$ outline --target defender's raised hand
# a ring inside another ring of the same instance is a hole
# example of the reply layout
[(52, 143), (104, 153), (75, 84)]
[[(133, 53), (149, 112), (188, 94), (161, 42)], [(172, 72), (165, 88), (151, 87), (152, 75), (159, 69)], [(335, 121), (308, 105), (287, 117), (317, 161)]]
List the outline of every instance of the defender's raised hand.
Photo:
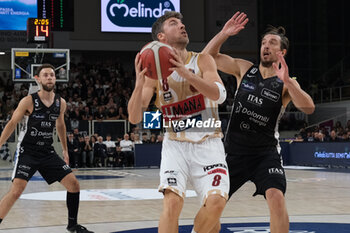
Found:
[(249, 20), (247, 17), (247, 16), (243, 11), (242, 13), (238, 11), (238, 12), (235, 13), (231, 19), (227, 21), (222, 30), (222, 32), (229, 36), (232, 36), (237, 34), (243, 29), (244, 29)]
[(288, 85), (290, 81), (289, 72), (289, 70), (284, 58), (281, 51), (276, 53), (278, 59), (276, 63), (275, 61), (273, 64), (273, 67), (279, 79), (280, 79), (285, 83), (283, 84)]

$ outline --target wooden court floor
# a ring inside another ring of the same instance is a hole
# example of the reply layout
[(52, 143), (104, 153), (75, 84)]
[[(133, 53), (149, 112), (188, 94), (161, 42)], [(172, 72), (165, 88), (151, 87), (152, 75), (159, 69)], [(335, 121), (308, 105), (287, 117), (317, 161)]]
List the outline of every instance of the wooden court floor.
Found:
[[(286, 198), (288, 210), (291, 222), (325, 222), (350, 223), (350, 173), (318, 170), (311, 170), (287, 168), (286, 171), (288, 184)], [(142, 195), (132, 200), (110, 200), (102, 198), (97, 201), (80, 201), (79, 222), (95, 232), (115, 232), (139, 228), (156, 227), (162, 207), (162, 199), (143, 200)], [(34, 232), (38, 233), (45, 232), (65, 232), (65, 227), (67, 220), (67, 213), (65, 201), (61, 200), (40, 200), (40, 193), (39, 200), (19, 199), (0, 226), (0, 232), (16, 233), (21, 232)], [(121, 189), (125, 190), (136, 189), (157, 189), (159, 178), (159, 169), (79, 169), (74, 172), (79, 179), (82, 190), (112, 190)], [(222, 216), (222, 223), (257, 222), (269, 222), (269, 213), (264, 197), (252, 197), (256, 187), (251, 183), (246, 183), (229, 201)], [(192, 225), (194, 217), (200, 206), (200, 200), (195, 197), (187, 197), (180, 218), (180, 225)], [(30, 181), (24, 193), (26, 195), (39, 192), (65, 191), (63, 187), (58, 182), (49, 186), (35, 174), (36, 180)], [(2, 164), (0, 168), (0, 194), (1, 198), (8, 190), (11, 183), (9, 179), (12, 172), (10, 166)]]

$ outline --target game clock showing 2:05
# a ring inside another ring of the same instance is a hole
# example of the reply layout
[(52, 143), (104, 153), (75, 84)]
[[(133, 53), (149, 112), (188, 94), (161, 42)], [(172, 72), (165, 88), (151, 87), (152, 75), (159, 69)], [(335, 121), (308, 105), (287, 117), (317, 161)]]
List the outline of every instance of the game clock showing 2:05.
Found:
[(28, 18), (27, 23), (27, 43), (48, 43), (50, 39), (51, 31), (50, 19), (30, 18)]

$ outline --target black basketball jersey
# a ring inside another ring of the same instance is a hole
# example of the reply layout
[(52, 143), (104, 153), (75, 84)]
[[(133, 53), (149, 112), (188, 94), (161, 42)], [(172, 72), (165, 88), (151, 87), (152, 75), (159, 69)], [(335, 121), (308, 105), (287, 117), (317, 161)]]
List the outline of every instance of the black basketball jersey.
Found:
[(19, 140), (22, 140), (20, 145), (22, 150), (26, 152), (34, 152), (36, 154), (44, 154), (48, 152), (54, 150), (52, 145), (53, 141), (53, 130), (56, 125), (56, 120), (58, 119), (60, 112), (61, 99), (59, 95), (55, 93), (54, 101), (52, 105), (48, 107), (43, 104), (37, 92), (33, 94), (31, 94), (33, 102), (33, 111), (26, 119), (26, 123), (22, 129), (23, 131), (20, 133)]
[(258, 66), (254, 64), (246, 73), (243, 77), (239, 86), (236, 92), (230, 120), (225, 139), (225, 148), (227, 153), (247, 154), (266, 151), (275, 150), (278, 143), (278, 124), (280, 119), (284, 112), (284, 108), (282, 104), (282, 100), (283, 82), (276, 76), (263, 79)]

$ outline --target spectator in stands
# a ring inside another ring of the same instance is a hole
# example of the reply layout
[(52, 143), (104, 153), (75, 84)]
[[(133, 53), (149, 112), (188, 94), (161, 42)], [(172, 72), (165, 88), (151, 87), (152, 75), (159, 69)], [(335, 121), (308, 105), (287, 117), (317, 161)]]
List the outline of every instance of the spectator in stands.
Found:
[[(78, 139), (80, 146), (84, 143), (84, 136), (80, 135), (79, 135)], [(81, 153), (81, 149), (80, 147), (80, 151)]]
[(350, 129), (350, 120), (348, 120), (346, 126), (346, 128)]
[(340, 141), (338, 137), (337, 136), (336, 132), (333, 128), (333, 130), (331, 130), (329, 137), (327, 141), (332, 142), (339, 142)]
[(343, 128), (340, 121), (338, 121), (334, 124), (336, 125), (332, 128), (335, 129), (338, 134), (343, 131)]
[(14, 107), (11, 101), (12, 100), (8, 98), (8, 100), (7, 98), (3, 107), (3, 115), (7, 118), (8, 118), (7, 116), (11, 114), (11, 110), (13, 110), (13, 106)]
[(101, 167), (105, 167), (106, 160), (107, 156), (107, 148), (105, 144), (103, 142), (103, 137), (101, 136), (99, 136), (97, 141), (94, 146), (94, 153), (96, 160), (96, 164), (94, 165)]
[(139, 134), (134, 134), (134, 139), (133, 143), (134, 145), (137, 144), (142, 144), (143, 143), (142, 140), (140, 140)]
[(320, 131), (323, 135), (324, 141), (327, 141), (327, 138), (329, 138), (329, 131), (324, 127), (320, 127)]
[(97, 96), (101, 96), (104, 95), (104, 90), (102, 85), (101, 84), (99, 79), (96, 79), (95, 82), (96, 82), (95, 85), (95, 91)]
[(307, 133), (304, 127), (300, 129), (299, 133), (303, 140), (303, 141), (307, 141)]
[(73, 103), (73, 98), (71, 97), (69, 97), (67, 103), (67, 109), (70, 108), (68, 109), (73, 109), (75, 107)]
[(98, 101), (97, 97), (95, 97), (92, 102), (91, 109), (91, 113), (93, 114), (93, 118), (96, 119), (96, 114), (98, 111), (99, 110)]
[(319, 132), (315, 132), (314, 135), (314, 141), (317, 142), (324, 142), (324, 135), (320, 130)]
[(99, 106), (101, 107), (98, 107), (98, 111), (94, 114), (94, 119), (97, 120), (104, 120), (106, 118), (105, 111), (103, 106)]
[(79, 79), (75, 79), (73, 84), (72, 86), (74, 90), (73, 89), (74, 93), (76, 93), (79, 97), (81, 94), (82, 85)]
[(98, 97), (99, 101), (99, 105), (103, 106), (104, 108), (105, 111), (105, 107), (107, 106), (105, 106), (107, 102), (106, 103), (106, 99), (105, 95), (102, 95)]
[(106, 119), (109, 120), (117, 120), (117, 117), (118, 113), (116, 112), (114, 107), (110, 108), (109, 107)]
[(83, 142), (81, 147), (82, 153), (82, 167), (85, 168), (87, 163), (87, 157), (89, 162), (88, 165), (89, 167), (93, 167), (94, 154), (93, 152), (92, 143), (89, 136), (85, 136), (84, 138), (84, 142)]
[(72, 111), (69, 116), (71, 120), (72, 119), (75, 119), (79, 121), (82, 120), (82, 116), (80, 115), (81, 113), (78, 107), (74, 107), (73, 113)]
[(82, 118), (82, 120), (93, 120), (93, 116), (91, 112), (89, 107), (87, 106), (85, 106), (84, 109), (81, 114)]
[(107, 134), (106, 139), (106, 141), (104, 141), (104, 144), (106, 144), (106, 147), (109, 148), (114, 148), (116, 147), (115, 142), (111, 140), (112, 138), (110, 134)]
[(92, 147), (94, 147), (94, 145), (97, 141), (97, 139), (95, 135), (91, 135), (90, 139)]
[(297, 142), (303, 142), (304, 140), (302, 136), (300, 135), (302, 134), (296, 134), (295, 137), (296, 138), (292, 141)]
[(87, 90), (87, 97), (86, 101), (88, 105), (91, 105), (92, 104), (95, 93), (93, 87), (88, 87)]
[(86, 102), (84, 98), (83, 100), (81, 97), (78, 98), (79, 102), (79, 110), (82, 111), (83, 111), (85, 106), (86, 106)]
[(90, 140), (92, 148), (93, 155), (94, 159), (92, 165), (92, 167), (95, 166), (95, 160), (97, 155), (95, 153), (94, 147), (97, 141), (97, 137), (95, 135), (91, 135), (90, 138)]
[(21, 86), (21, 92), (19, 98), (20, 99), (21, 99), (26, 96), (28, 95), (28, 89), (23, 89), (23, 91)]
[(72, 110), (70, 106), (67, 106), (66, 110), (64, 115), (65, 121), (69, 121), (70, 123), (70, 114)]
[(104, 141), (105, 146), (106, 144), (107, 150), (107, 165), (115, 166), (116, 152), (116, 146), (115, 142), (111, 140), (111, 136), (109, 133), (106, 137), (106, 141)]
[(341, 142), (345, 141), (344, 140), (344, 138), (348, 137), (345, 135), (347, 134), (343, 132), (345, 131), (339, 131), (341, 132), (337, 133), (338, 140)]
[(74, 138), (78, 140), (79, 142), (79, 137), (81, 136), (78, 128), (76, 127), (77, 128), (73, 128), (73, 132)]
[(114, 99), (113, 98), (109, 98), (108, 101), (107, 105), (106, 103), (106, 108), (108, 109), (112, 108), (116, 109), (117, 107), (118, 106), (114, 103)]
[(99, 134), (95, 132), (93, 135), (95, 138), (97, 143), (99, 135)]
[(75, 119), (71, 119), (70, 122), (71, 129), (78, 128), (79, 128), (79, 124), (80, 124), (79, 120)]
[(148, 142), (152, 144), (156, 143), (156, 135), (155, 134), (151, 134), (150, 141)]
[(130, 132), (130, 139), (133, 143), (135, 139), (135, 134), (132, 132)]
[(314, 132), (309, 131), (308, 133), (307, 131), (307, 142), (313, 142), (314, 140)]
[(140, 129), (138, 126), (134, 126), (136, 127), (132, 128), (132, 132), (136, 135), (137, 133), (139, 135), (139, 139), (142, 135)]
[(14, 112), (14, 109), (11, 109), (7, 114), (5, 120), (5, 121), (9, 121), (11, 118)]
[(117, 139), (115, 143), (116, 145), (116, 149), (117, 153), (116, 154), (116, 166), (121, 167), (124, 165), (125, 161), (124, 155), (121, 151), (120, 143), (123, 139), (121, 138), (123, 137), (117, 136)]
[(344, 141), (350, 141), (350, 131), (346, 131), (348, 132), (344, 133), (343, 138)]
[(156, 143), (162, 143), (163, 141), (163, 137), (160, 133), (158, 136), (157, 134), (157, 138)]
[(129, 167), (134, 165), (134, 157), (133, 148), (133, 144), (129, 139), (129, 135), (127, 134), (124, 135), (124, 140), (120, 141), (121, 152), (124, 154), (125, 161), (125, 165)]
[(143, 144), (147, 144), (150, 143), (148, 136), (148, 134), (144, 132), (143, 134), (142, 132), (142, 140)]
[(79, 141), (74, 137), (73, 133), (70, 132), (68, 135), (67, 145), (68, 147), (68, 151), (69, 157), (70, 167), (74, 168), (78, 168), (79, 166), (80, 152), (80, 148)]
[(120, 146), (120, 142), (124, 139), (120, 136), (117, 136), (117, 140), (115, 141), (116, 147)]
[(118, 109), (118, 114), (116, 118), (116, 119), (123, 120), (127, 120), (128, 118), (125, 112), (123, 107), (120, 106)]

